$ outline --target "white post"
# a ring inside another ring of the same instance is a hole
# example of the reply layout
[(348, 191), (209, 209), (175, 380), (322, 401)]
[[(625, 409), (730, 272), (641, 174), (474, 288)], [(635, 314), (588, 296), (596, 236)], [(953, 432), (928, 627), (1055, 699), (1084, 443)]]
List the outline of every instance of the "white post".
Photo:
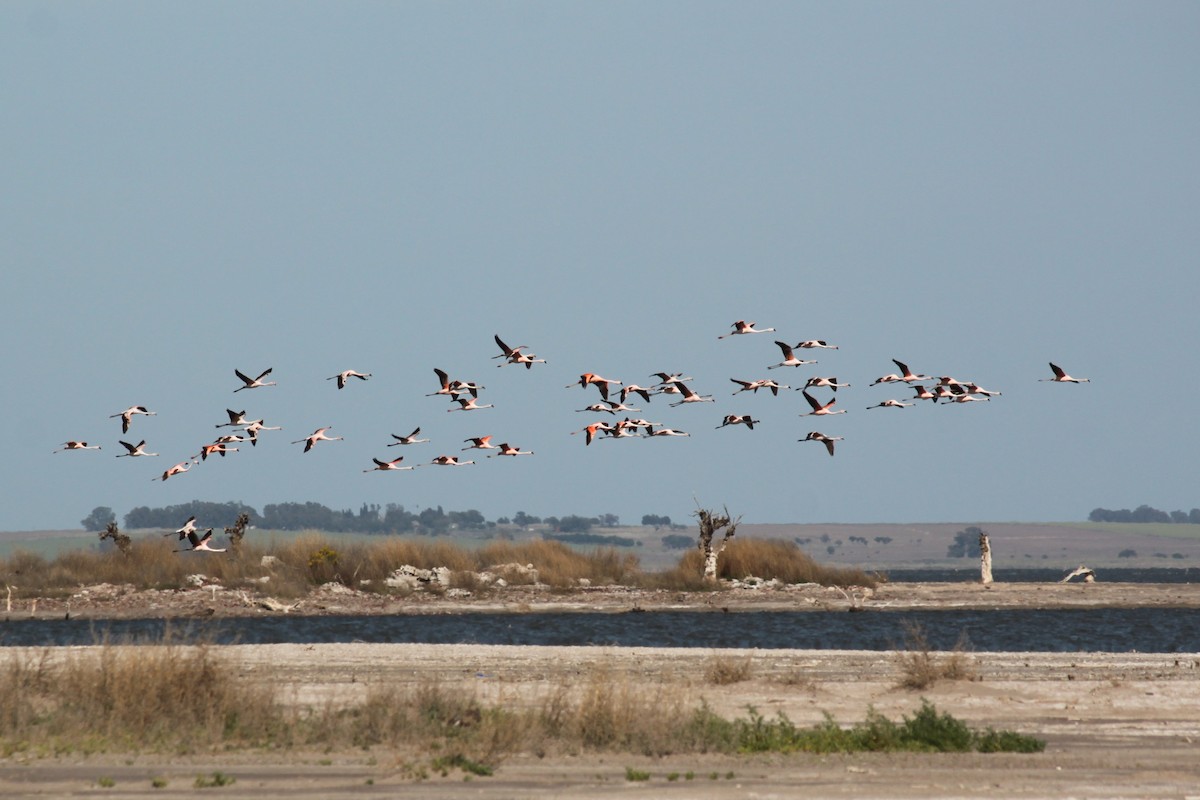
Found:
[(989, 539), (986, 533), (981, 532), (979, 542), (981, 553), (981, 580), (982, 584), (987, 585), (993, 583), (992, 568), (992, 557)]

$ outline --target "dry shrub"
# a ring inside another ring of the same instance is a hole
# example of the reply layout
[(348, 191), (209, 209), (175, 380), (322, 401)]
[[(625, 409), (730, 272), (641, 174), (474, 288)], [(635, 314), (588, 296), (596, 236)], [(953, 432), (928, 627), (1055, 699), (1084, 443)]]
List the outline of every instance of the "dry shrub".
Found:
[(49, 651), (12, 653), (0, 678), (0, 720), (5, 751), (18, 747), (147, 749), (162, 751), (183, 751), (216, 746), (223, 742), (258, 743), (271, 742), (286, 731), (283, 717), (269, 689), (241, 679), (206, 646), (126, 646), (104, 645), (70, 653), (58, 660), (49, 658)]
[[(776, 579), (787, 584), (806, 583), (817, 583), (828, 586), (875, 586), (875, 580), (860, 569), (820, 565), (793, 542), (781, 540), (733, 539), (722, 551), (718, 560), (718, 577), (726, 580), (756, 577), (767, 580)], [(682, 557), (677, 567), (679, 572), (703, 575), (703, 555), (697, 550), (691, 550)]]
[(740, 658), (736, 658), (726, 655), (714, 654), (705, 665), (704, 677), (708, 683), (716, 685), (727, 685), (741, 682), (751, 679), (753, 668), (752, 658), (748, 655)]
[(923, 628), (918, 623), (904, 622), (905, 649), (896, 653), (896, 660), (901, 672), (899, 687), (922, 691), (941, 680), (975, 680), (978, 676), (975, 660), (968, 655), (969, 645), (964, 636), (960, 637), (953, 650), (942, 656), (937, 656), (932, 652)]
[(535, 540), (521, 543), (503, 542), (491, 543), (475, 552), (476, 569), (482, 569), (499, 564), (509, 563), (532, 564), (538, 571), (539, 581), (555, 588), (565, 588), (577, 585), (581, 578), (598, 585), (621, 583), (631, 580), (639, 567), (636, 555), (616, 552), (615, 548), (600, 548), (587, 553), (581, 553), (560, 542), (544, 540)]

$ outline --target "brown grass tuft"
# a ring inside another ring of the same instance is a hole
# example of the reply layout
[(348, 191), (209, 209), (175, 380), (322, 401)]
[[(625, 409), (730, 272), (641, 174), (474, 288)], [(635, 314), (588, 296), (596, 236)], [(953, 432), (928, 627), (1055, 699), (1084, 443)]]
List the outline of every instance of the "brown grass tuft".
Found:
[(979, 676), (975, 660), (968, 655), (969, 648), (965, 637), (960, 637), (953, 650), (943, 656), (937, 656), (931, 650), (923, 628), (919, 624), (906, 622), (904, 626), (905, 634), (905, 650), (897, 652), (896, 659), (901, 671), (900, 687), (916, 690), (923, 690), (942, 680), (975, 680)]
[(738, 658), (725, 655), (714, 654), (707, 662), (704, 675), (707, 682), (716, 685), (727, 685), (741, 682), (751, 679), (753, 668), (752, 658), (748, 655)]
[[(767, 580), (776, 579), (788, 584), (805, 583), (817, 583), (828, 586), (875, 586), (875, 580), (860, 569), (828, 566), (819, 564), (792, 542), (778, 540), (736, 539), (730, 542), (721, 553), (718, 560), (718, 577), (726, 580), (741, 579), (752, 576)], [(702, 575), (704, 562), (698, 549), (684, 553), (677, 568), (678, 572)]]

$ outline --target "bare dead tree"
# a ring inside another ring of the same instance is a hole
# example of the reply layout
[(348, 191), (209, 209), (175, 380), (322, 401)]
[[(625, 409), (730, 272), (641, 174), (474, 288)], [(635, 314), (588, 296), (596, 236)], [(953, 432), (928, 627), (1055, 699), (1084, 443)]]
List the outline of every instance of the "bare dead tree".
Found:
[(987, 585), (993, 583), (992, 568), (992, 557), (989, 538), (987, 533), (980, 531), (979, 542), (981, 554), (981, 580), (982, 584)]
[[(740, 517), (732, 520), (726, 507), (722, 516), (706, 509), (698, 508), (694, 515), (699, 520), (699, 532), (698, 546), (704, 557), (704, 580), (713, 582), (717, 581), (717, 563), (719, 555), (735, 534), (736, 528), (740, 521)], [(724, 528), (725, 532), (718, 545), (713, 542), (715, 535)]]
[(131, 540), (129, 536), (120, 532), (118, 528), (117, 522), (109, 522), (105, 530), (97, 534), (102, 543), (106, 539), (112, 539), (114, 543), (126, 558), (129, 556), (132, 544)]
[(237, 517), (234, 525), (223, 529), (230, 540), (230, 546), (234, 553), (238, 553), (249, 522), (249, 516), (243, 512)]

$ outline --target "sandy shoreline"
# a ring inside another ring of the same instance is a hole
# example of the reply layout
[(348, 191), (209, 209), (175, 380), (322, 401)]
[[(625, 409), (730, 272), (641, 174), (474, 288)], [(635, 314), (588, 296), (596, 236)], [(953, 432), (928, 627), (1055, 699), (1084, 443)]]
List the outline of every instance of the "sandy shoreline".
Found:
[[(894, 652), (818, 650), (743, 650), (354, 643), (219, 646), (217, 654), (242, 676), (274, 685), (284, 703), (311, 704), (356, 702), (372, 687), (438, 683), (490, 703), (536, 703), (554, 686), (581, 682), (598, 670), (640, 690), (676, 692), (727, 717), (743, 716), (751, 705), (769, 718), (782, 711), (799, 726), (819, 723), (827, 712), (844, 725), (861, 721), (871, 708), (895, 720), (918, 709), (923, 698), (974, 727), (1008, 728), (1046, 739), (1046, 752), (1033, 755), (890, 754), (737, 756), (686, 754), (656, 758), (624, 754), (579, 754), (546, 758), (526, 755), (507, 759), (495, 775), (464, 782), (461, 774), (414, 779), (407, 756), (382, 749), (334, 753), (285, 751), (212, 753), (181, 758), (116, 754), (39, 759), (19, 754), (0, 761), (0, 797), (69, 797), (95, 794), (99, 775), (116, 783), (104, 796), (192, 796), (194, 776), (219, 770), (237, 778), (237, 784), (217, 790), (224, 797), (381, 797), (598, 798), (616, 795), (638, 798), (854, 797), (859, 798), (1039, 797), (1200, 798), (1200, 654), (972, 653), (979, 680), (942, 682), (920, 693), (898, 688), (901, 670)], [(1018, 585), (890, 584), (853, 600), (820, 587), (768, 592), (731, 591), (689, 597), (692, 608), (751, 610), (776, 606), (844, 610), (853, 602), (880, 608), (1121, 606), (1196, 607), (1200, 592), (1194, 585)], [(569, 594), (548, 593), (481, 600), (400, 598), (390, 610), (376, 595), (315, 593), (291, 613), (450, 613), (462, 609), (602, 611), (680, 606), (679, 596), (612, 591)], [(226, 590), (198, 589), (175, 594), (174, 614), (186, 615), (229, 615), (282, 613), (244, 604)], [(117, 591), (110, 598), (72, 604), (73, 614), (132, 617), (148, 595)], [(750, 659), (750, 679), (718, 687), (705, 681), (705, 665), (715, 657)], [(651, 773), (647, 783), (625, 781), (626, 766)], [(167, 778), (166, 788), (150, 789), (154, 777)], [(0, 664), (14, 653), (0, 647)], [(360, 611), (361, 604), (386, 610)]]

